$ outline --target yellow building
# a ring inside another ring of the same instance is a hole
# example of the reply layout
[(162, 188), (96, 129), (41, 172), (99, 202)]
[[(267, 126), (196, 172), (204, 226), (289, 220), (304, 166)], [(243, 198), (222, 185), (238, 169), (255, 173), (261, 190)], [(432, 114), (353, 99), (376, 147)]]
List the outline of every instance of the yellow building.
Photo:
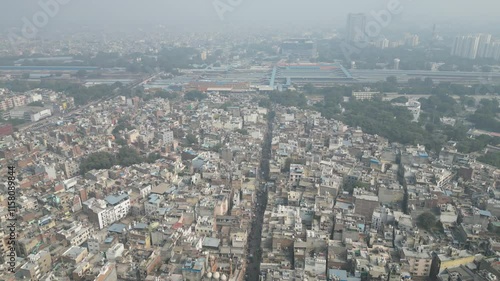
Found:
[(76, 265), (81, 263), (89, 254), (87, 248), (85, 248), (77, 246), (71, 246), (67, 251), (62, 254), (61, 260)]
[(20, 257), (26, 257), (34, 251), (38, 244), (39, 247), (39, 240), (35, 238), (24, 238), (17, 241), (17, 247), (18, 253)]
[(459, 266), (474, 262), (475, 258), (476, 257), (467, 251), (463, 250), (460, 250), (462, 251), (456, 249), (450, 248), (447, 254), (442, 254), (438, 255), (439, 272), (441, 272), (448, 268), (450, 268), (459, 267)]
[(72, 273), (73, 280), (80, 281), (85, 279), (86, 273), (88, 271), (92, 268), (91, 264), (88, 262), (82, 262), (77, 265), (75, 269)]

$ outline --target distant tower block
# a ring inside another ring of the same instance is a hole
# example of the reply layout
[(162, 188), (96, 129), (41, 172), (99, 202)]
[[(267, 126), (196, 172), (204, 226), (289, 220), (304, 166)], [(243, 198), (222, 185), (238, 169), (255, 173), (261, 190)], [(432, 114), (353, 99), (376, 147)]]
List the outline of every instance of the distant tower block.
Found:
[(202, 51), (204, 52), (201, 52), (200, 56), (202, 61), (203, 61), (207, 60), (208, 54), (206, 51)]
[(395, 60), (394, 58), (394, 68), (395, 70), (399, 70), (400, 66), (400, 59), (396, 58)]

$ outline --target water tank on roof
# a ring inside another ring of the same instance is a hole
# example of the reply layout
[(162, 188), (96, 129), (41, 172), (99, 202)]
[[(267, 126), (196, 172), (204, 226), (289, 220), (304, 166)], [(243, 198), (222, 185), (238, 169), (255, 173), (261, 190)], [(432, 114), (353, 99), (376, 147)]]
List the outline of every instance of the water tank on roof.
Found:
[(221, 277), (221, 281), (226, 281), (227, 279), (227, 277), (224, 273)]
[(209, 279), (212, 278), (212, 272), (208, 272), (207, 275), (207, 276)]

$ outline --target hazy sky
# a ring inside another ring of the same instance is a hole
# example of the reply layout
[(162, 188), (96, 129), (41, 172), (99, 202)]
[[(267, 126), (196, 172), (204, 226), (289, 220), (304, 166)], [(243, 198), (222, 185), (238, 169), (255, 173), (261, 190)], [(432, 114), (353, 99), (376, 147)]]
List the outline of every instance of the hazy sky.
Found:
[[(500, 0), (480, 0), (476, 1), (464, 0), (0, 0), (0, 26), (23, 26), (22, 17), (31, 19), (35, 13), (42, 10), (38, 2), (64, 1), (69, 3), (60, 6), (60, 11), (48, 21), (47, 28), (55, 27), (69, 23), (95, 25), (104, 27), (113, 25), (161, 23), (166, 24), (177, 24), (194, 26), (201, 25), (225, 25), (233, 23), (258, 23), (262, 24), (279, 23), (323, 23), (341, 26), (346, 22), (347, 12), (362, 12), (379, 11), (385, 9), (389, 1), (400, 1), (404, 11), (395, 20), (418, 24), (445, 23), (452, 21), (466, 25), (473, 24), (485, 24), (497, 21), (500, 4)], [(241, 3), (231, 10), (224, 13), (224, 21), (219, 17), (214, 6), (214, 2), (223, 3)]]

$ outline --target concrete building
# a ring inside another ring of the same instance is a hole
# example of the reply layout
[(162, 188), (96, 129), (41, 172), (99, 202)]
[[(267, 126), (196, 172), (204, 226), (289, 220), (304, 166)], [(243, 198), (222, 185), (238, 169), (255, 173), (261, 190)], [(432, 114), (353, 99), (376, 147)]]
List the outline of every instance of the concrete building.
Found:
[(92, 198), (83, 203), (83, 207), (84, 211), (88, 214), (91, 221), (99, 226), (99, 229), (106, 227), (123, 218), (129, 213), (130, 209), (130, 197), (126, 194), (119, 195), (113, 195), (107, 196), (104, 200)]
[(281, 45), (281, 54), (287, 56), (291, 56), (303, 59), (307, 59), (316, 58), (318, 54), (317, 55), (317, 50), (316, 43), (313, 41), (305, 39), (293, 39), (284, 41)]
[(169, 130), (167, 131), (165, 131), (162, 136), (163, 144), (168, 145), (173, 143), (174, 139), (173, 131)]
[(369, 100), (373, 99), (373, 97), (381, 93), (379, 92), (375, 92), (365, 91), (363, 92), (353, 92), (352, 95), (356, 100)]
[(80, 247), (76, 246), (73, 246), (63, 253), (61, 257), (63, 261), (73, 264), (78, 264), (82, 262), (88, 255), (89, 254), (87, 248)]
[(37, 165), (35, 168), (35, 173), (47, 174), (47, 177), (52, 180), (57, 178), (55, 177), (57, 177), (55, 164), (51, 164), (53, 165)]
[(366, 22), (366, 15), (361, 13), (355, 14), (350, 14), (348, 15), (347, 26), (347, 40), (350, 42), (362, 42), (366, 40), (365, 36)]
[(76, 222), (71, 223), (68, 227), (56, 233), (56, 236), (59, 241), (63, 241), (67, 244), (65, 245), (79, 246), (85, 242), (91, 235), (93, 231), (92, 227), (88, 226), (83, 226), (83, 224), (75, 221)]
[(492, 35), (490, 34), (480, 34), (479, 37), (479, 41), (477, 57), (482, 58), (488, 57), (487, 56), (487, 52), (492, 40)]
[(363, 215), (367, 221), (371, 221), (373, 212), (379, 205), (378, 197), (377, 196), (369, 195), (355, 195), (355, 214)]
[(465, 58), (474, 59), (477, 57), (478, 53), (479, 46), (480, 40), (480, 36), (476, 35), (471, 35), (467, 36), (459, 36), (455, 38), (452, 49), (451, 55), (452, 55)]
[(119, 257), (121, 257), (125, 249), (124, 250), (124, 245), (120, 243), (118, 243), (114, 245), (106, 251), (106, 259), (113, 261), (117, 259)]
[(41, 279), (43, 276), (51, 271), (52, 267), (52, 261), (51, 257), (50, 252), (43, 250), (36, 254), (30, 254), (27, 258), (28, 262), (21, 266), (19, 270), (16, 275), (21, 279), (26, 279), (34, 281), (42, 280)]
[(117, 281), (118, 279), (116, 267), (117, 266), (113, 263), (107, 263), (99, 270), (99, 274), (97, 276), (94, 280), (97, 281)]
[(400, 66), (400, 59), (396, 58), (395, 60), (394, 58), (394, 68), (395, 70), (399, 70)]
[(432, 260), (432, 256), (427, 249), (425, 249), (420, 246), (414, 251), (407, 248), (403, 248), (400, 252), (401, 256), (401, 260), (405, 262), (408, 267), (408, 271), (414, 276), (429, 276), (431, 268)]
[(291, 164), (290, 167), (290, 174), (289, 181), (292, 182), (296, 183), (300, 181), (304, 175), (304, 169), (303, 165), (297, 164)]
[(11, 120), (12, 119), (21, 119), (32, 122), (36, 122), (51, 116), (52, 114), (52, 110), (48, 108), (44, 109), (45, 108), (33, 107), (16, 107), (9, 112)]
[(71, 178), (78, 175), (80, 172), (80, 167), (78, 162), (77, 161), (67, 160), (69, 161), (65, 161), (62, 165), (64, 167), (62, 167), (67, 178)]

